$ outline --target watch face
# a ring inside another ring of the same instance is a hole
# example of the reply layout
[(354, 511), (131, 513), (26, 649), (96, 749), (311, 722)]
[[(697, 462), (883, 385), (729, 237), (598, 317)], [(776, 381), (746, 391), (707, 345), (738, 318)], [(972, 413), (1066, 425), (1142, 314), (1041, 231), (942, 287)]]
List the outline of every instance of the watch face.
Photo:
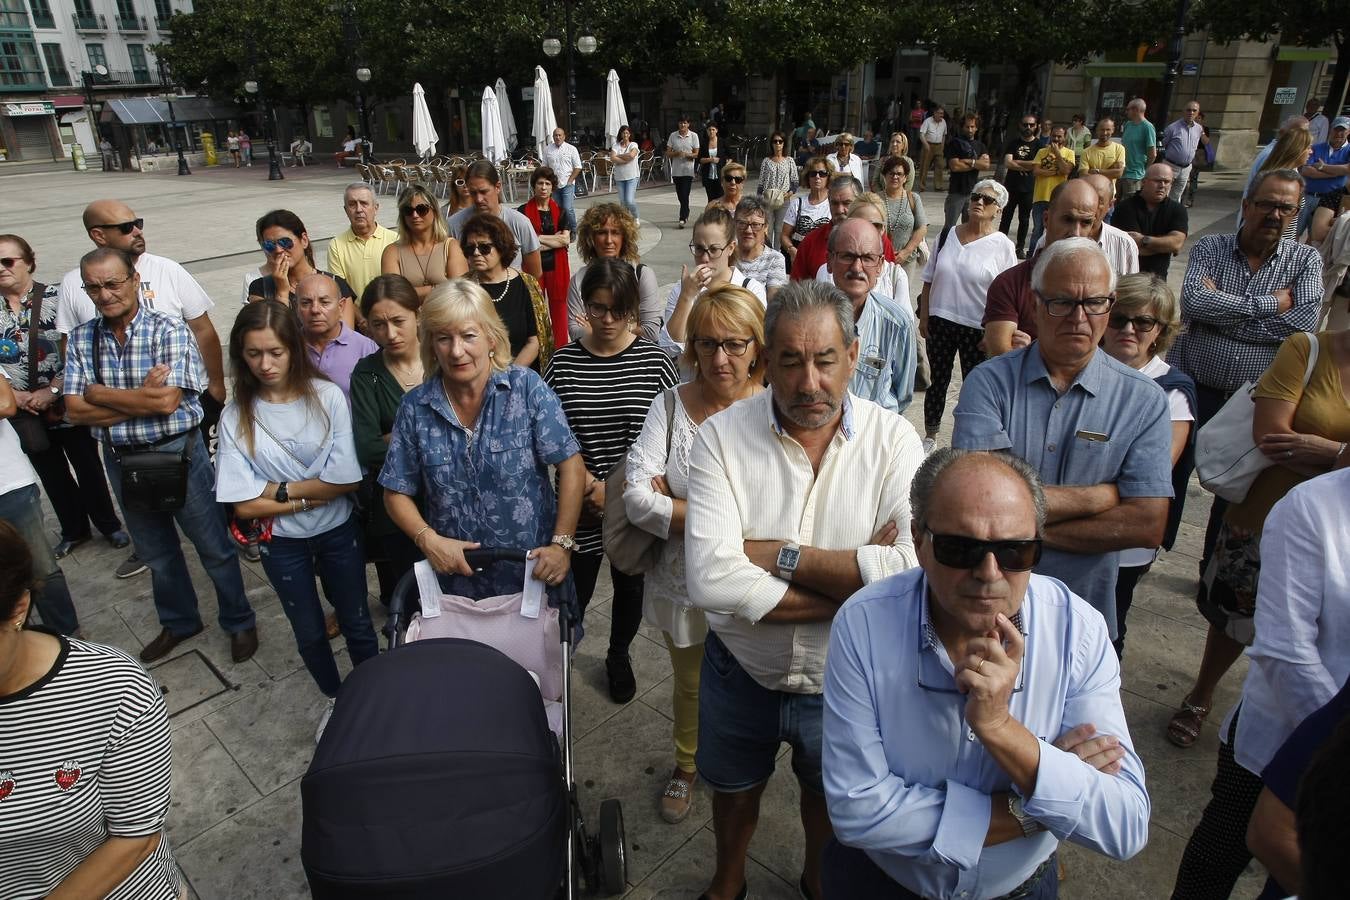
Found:
[(798, 563), (800, 556), (800, 549), (789, 547), (785, 547), (780, 550), (777, 562), (779, 568), (786, 569), (795, 569)]

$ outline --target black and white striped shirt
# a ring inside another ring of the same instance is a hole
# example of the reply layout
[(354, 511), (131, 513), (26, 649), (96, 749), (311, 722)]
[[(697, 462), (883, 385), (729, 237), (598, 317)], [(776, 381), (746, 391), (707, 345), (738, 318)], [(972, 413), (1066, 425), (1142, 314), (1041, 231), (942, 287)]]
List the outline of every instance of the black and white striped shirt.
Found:
[[(583, 347), (580, 341), (570, 343), (555, 352), (544, 378), (559, 397), (570, 427), (579, 443), (586, 469), (603, 480), (623, 458), (641, 431), (648, 411), (661, 391), (674, 386), (679, 379), (670, 357), (656, 343), (638, 337), (625, 351), (610, 357), (595, 356)], [(597, 554), (602, 552), (602, 533), (599, 526), (579, 528), (576, 537), (578, 552)]]
[(91, 853), (111, 837), (140, 837), (160, 833), (158, 848), (107, 896), (109, 900), (178, 900), (182, 879), (162, 829), (170, 806), (171, 748), (166, 708), (156, 683), (136, 661), (116, 648), (61, 637), (62, 648), (53, 669), (25, 690), (0, 698), (0, 878), (0, 897), (13, 900), (45, 897)]

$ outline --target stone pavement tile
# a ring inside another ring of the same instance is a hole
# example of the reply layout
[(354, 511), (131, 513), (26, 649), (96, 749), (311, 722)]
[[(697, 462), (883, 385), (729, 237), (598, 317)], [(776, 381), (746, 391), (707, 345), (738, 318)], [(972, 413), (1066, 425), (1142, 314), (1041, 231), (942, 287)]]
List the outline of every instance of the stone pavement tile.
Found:
[(81, 635), (85, 640), (126, 649), (140, 646), (134, 635), (119, 614), (113, 609), (104, 609), (92, 614), (81, 611), (79, 616)]
[(573, 766), (586, 823), (591, 830), (597, 829), (599, 802), (612, 796), (622, 799), (628, 855), (629, 882), (641, 882), (711, 817), (711, 795), (706, 789), (696, 788), (691, 814), (685, 821), (673, 826), (659, 817), (658, 798), (667, 781), (673, 762), (669, 721), (646, 706), (634, 702), (581, 739), (574, 746)]
[(1183, 520), (1203, 529), (1207, 522), (1213, 498), (1212, 494), (1202, 488), (1196, 478), (1192, 477), (1188, 484), (1185, 503), (1182, 516)]
[[(605, 664), (610, 632), (607, 603), (601, 607), (588, 609), (585, 621), (586, 632), (573, 657), (572, 684), (572, 718), (574, 734), (581, 738), (624, 708), (610, 700)], [(669, 657), (663, 645), (658, 646), (639, 632), (629, 649), (639, 693), (643, 693), (669, 676), (671, 671)]]
[(221, 822), (262, 798), (262, 794), (252, 785), (215, 735), (202, 721), (175, 730), (173, 737), (173, 800), (167, 822), (168, 836), (173, 847), (184, 845)]
[[(1206, 631), (1158, 615), (1147, 609), (1131, 608), (1122, 678), (1123, 688), (1140, 696), (1175, 708), (1192, 685), (1202, 657)], [(1229, 707), (1237, 700), (1246, 671), (1246, 661), (1242, 657), (1224, 677), (1215, 692), (1214, 707), (1206, 724), (1216, 727)]]
[(206, 716), (204, 720), (258, 790), (267, 795), (304, 774), (314, 751), (314, 730), (319, 721), (322, 696), (307, 671), (300, 671), (279, 681), (271, 682), (241, 697), (235, 702)]
[(800, 878), (804, 862), (804, 841), (799, 810), (799, 786), (791, 768), (791, 755), (784, 746), (778, 757), (774, 774), (770, 779), (762, 797), (760, 819), (749, 849), (749, 856), (774, 873), (787, 884), (795, 886)]
[(638, 699), (643, 703), (673, 722), (673, 674), (643, 692), (640, 684)]
[(1198, 559), (1176, 551), (1162, 553), (1136, 590), (1132, 609), (1146, 609), (1178, 623), (1204, 630), (1209, 626), (1195, 606), (1195, 596), (1198, 584)]
[(175, 850), (178, 861), (201, 900), (304, 900), (310, 896), (299, 855), (302, 820), (298, 778)]
[[(695, 900), (707, 886), (715, 866), (715, 848), (714, 837), (709, 827), (700, 830), (677, 851), (665, 860), (662, 865), (626, 894), (627, 900)], [(747, 877), (750, 896), (758, 900), (797, 900), (798, 896), (794, 879), (791, 885), (751, 858), (747, 866)]]
[[(1109, 897), (1113, 900), (1156, 900), (1170, 895), (1186, 840), (1154, 824), (1150, 828), (1149, 841), (1143, 850), (1131, 860), (1123, 862), (1112, 860), (1092, 850), (1063, 841), (1058, 851), (1066, 869), (1066, 879), (1059, 884), (1059, 897), (1063, 900), (1098, 900)], [(1230, 900), (1251, 900), (1259, 894), (1265, 878), (1264, 871), (1255, 864), (1240, 878)]]

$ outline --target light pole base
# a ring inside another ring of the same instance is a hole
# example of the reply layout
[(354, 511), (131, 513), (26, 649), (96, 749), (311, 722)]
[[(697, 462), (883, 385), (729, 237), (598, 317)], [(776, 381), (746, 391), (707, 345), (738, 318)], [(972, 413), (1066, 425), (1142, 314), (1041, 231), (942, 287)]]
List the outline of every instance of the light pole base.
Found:
[(187, 161), (180, 147), (178, 154), (178, 167), (177, 176), (185, 176), (193, 174), (189, 169)]
[(279, 160), (275, 152), (274, 145), (269, 141), (268, 147), (269, 161), (269, 168), (268, 181), (284, 180), (284, 175), (280, 166)]

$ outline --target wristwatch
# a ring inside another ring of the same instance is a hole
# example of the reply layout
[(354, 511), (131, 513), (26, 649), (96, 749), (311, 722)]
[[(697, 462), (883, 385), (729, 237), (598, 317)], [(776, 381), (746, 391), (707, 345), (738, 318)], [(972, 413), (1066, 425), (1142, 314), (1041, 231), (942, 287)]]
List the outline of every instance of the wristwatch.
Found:
[(61, 395), (61, 388), (57, 386), (53, 385), (49, 385), (49, 389), (52, 395), (58, 397)]
[(565, 534), (556, 534), (552, 536), (551, 543), (557, 545), (570, 552), (575, 550), (577, 545), (574, 539), (573, 535)]
[(1025, 836), (1030, 836), (1041, 831), (1045, 830), (1044, 826), (1026, 813), (1022, 798), (1014, 793), (1009, 793), (1008, 808), (1010, 813), (1018, 822)]
[(791, 582), (796, 569), (799, 563), (801, 553), (799, 543), (786, 543), (779, 551), (776, 562), (779, 577), (786, 581)]
[(277, 502), (285, 503), (289, 501), (288, 488), (288, 482), (284, 481), (278, 483), (275, 498)]

